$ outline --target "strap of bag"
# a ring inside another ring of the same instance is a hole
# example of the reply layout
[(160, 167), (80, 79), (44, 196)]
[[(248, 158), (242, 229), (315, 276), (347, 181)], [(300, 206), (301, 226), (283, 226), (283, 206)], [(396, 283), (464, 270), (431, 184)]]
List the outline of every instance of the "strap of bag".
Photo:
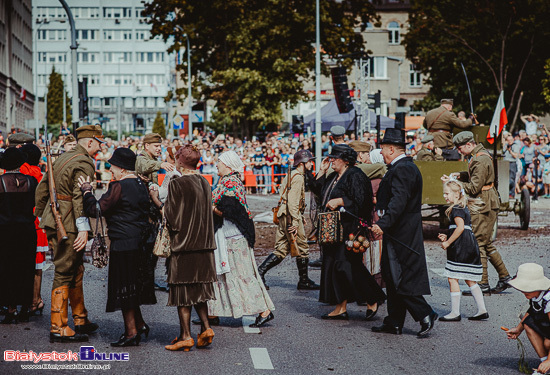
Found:
[[(102, 220), (101, 215), (101, 210), (99, 202), (97, 200), (96, 205), (96, 229), (95, 231), (96, 235), (104, 236), (104, 229)], [(101, 227), (101, 232), (99, 232), (99, 228)]]
[(447, 112), (448, 110), (445, 108), (435, 119), (432, 123), (431, 125), (435, 124), (435, 123), (443, 113)]

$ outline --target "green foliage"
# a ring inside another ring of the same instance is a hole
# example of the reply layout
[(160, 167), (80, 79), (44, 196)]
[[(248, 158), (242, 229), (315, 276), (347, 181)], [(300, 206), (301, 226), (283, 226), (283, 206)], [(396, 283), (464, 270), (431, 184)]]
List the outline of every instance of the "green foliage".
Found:
[(465, 65), (470, 83), (474, 106), (474, 112), (478, 113), (481, 122), (490, 123), (500, 91), (504, 90), (508, 118), (511, 122), (518, 108), (519, 92), (524, 91), (522, 111), (528, 113), (547, 111), (550, 107), (541, 96), (544, 65), (550, 54), (547, 44), (550, 36), (550, 3), (546, 0), (487, 0), (483, 1), (471, 0), (456, 1), (444, 0), (435, 2), (428, 0), (414, 0), (409, 18), (410, 28), (404, 39), (407, 55), (424, 74), (431, 87), (430, 94), (417, 105), (427, 110), (433, 108), (434, 101), (446, 97), (454, 97), (456, 110), (470, 111), (470, 104), (461, 62)]
[[(282, 105), (291, 106), (308, 98), (303, 90), (304, 81), (314, 79), (315, 57), (315, 2), (308, 0), (214, 0), (210, 1), (194, 0), (154, 0), (145, 4), (144, 15), (149, 17), (153, 35), (160, 35), (167, 41), (174, 40), (168, 51), (184, 50), (186, 46), (186, 35), (190, 36), (191, 52), (192, 84), (195, 98), (216, 100), (218, 111), (232, 118), (239, 129), (249, 136), (261, 125), (278, 124), (282, 116)], [(339, 1), (321, 1), (321, 38), (323, 53), (329, 56), (337, 56), (363, 51), (365, 42), (358, 30), (363, 29), (367, 21), (376, 20), (373, 4), (362, 0), (343, 0)], [(187, 58), (178, 67), (187, 82)], [(343, 62), (349, 67), (353, 61), (348, 59)], [(323, 64), (323, 72), (328, 74), (328, 69)]]
[(544, 68), (545, 72), (545, 77), (547, 77), (542, 80), (543, 89), (542, 93), (547, 104), (550, 104), (550, 59), (548, 59)]
[(231, 118), (227, 115), (216, 110), (212, 111), (212, 120), (205, 122), (205, 126), (213, 130), (217, 134), (226, 133), (227, 131), (232, 132), (232, 122)]
[[(49, 78), (47, 97), (47, 118), (48, 124), (61, 124), (63, 121), (63, 91), (64, 83), (61, 75), (55, 71), (55, 67), (52, 67), (52, 71)], [(71, 110), (70, 99), (66, 93), (66, 113), (67, 123), (71, 124)]]
[(153, 133), (157, 133), (161, 135), (164, 139), (166, 132), (165, 122), (160, 111), (158, 111), (155, 119), (153, 124), (152, 131)]

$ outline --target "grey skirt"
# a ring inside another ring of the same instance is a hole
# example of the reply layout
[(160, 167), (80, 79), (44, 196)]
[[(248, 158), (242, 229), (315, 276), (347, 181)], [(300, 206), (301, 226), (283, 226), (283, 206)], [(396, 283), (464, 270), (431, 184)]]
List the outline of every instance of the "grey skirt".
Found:
[(202, 251), (186, 251), (174, 253), (169, 257), (168, 274), (169, 294), (167, 306), (192, 306), (204, 302), (215, 299), (214, 284), (217, 280), (216, 270), (215, 265), (214, 250), (206, 250)]

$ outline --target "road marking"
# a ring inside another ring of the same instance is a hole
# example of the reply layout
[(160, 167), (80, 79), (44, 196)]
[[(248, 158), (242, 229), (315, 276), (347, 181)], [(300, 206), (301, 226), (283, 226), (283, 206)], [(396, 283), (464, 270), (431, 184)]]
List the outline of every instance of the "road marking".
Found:
[(253, 363), (255, 369), (274, 370), (270, 357), (266, 348), (249, 348), (250, 353)]
[(249, 327), (249, 325), (254, 323), (255, 321), (255, 316), (243, 316), (242, 318), (242, 322), (243, 328), (245, 333), (257, 334), (261, 333), (259, 328), (257, 328)]
[(431, 268), (430, 270), (440, 276), (444, 276), (444, 273), (445, 269), (443, 268)]

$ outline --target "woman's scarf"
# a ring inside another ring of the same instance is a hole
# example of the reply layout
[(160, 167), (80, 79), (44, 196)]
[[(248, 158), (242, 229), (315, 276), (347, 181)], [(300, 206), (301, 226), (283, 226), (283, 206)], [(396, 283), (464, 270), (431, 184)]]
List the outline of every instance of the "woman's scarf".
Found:
[(247, 204), (245, 192), (245, 188), (239, 176), (239, 172), (233, 172), (233, 173), (223, 176), (219, 181), (215, 189), (212, 194), (213, 205), (216, 205), (223, 196), (227, 196), (236, 198), (241, 204), (245, 209), (250, 219), (252, 215), (250, 212)]

